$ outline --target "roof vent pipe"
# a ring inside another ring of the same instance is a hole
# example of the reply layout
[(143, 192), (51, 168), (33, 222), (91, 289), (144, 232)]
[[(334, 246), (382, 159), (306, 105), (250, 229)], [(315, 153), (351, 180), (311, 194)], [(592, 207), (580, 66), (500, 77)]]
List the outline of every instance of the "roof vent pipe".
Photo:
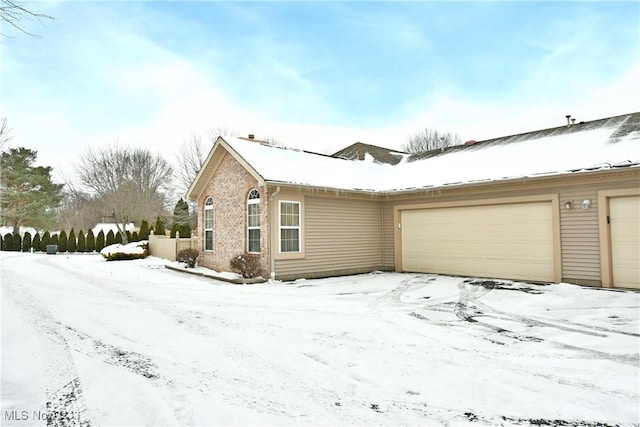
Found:
[(255, 135), (253, 134), (249, 134), (248, 137), (248, 139), (252, 140), (255, 139)]
[(574, 125), (576, 120), (577, 119), (573, 118), (571, 120), (571, 125)]
[(571, 124), (571, 116), (570, 114), (565, 116), (567, 120), (567, 126), (570, 126)]

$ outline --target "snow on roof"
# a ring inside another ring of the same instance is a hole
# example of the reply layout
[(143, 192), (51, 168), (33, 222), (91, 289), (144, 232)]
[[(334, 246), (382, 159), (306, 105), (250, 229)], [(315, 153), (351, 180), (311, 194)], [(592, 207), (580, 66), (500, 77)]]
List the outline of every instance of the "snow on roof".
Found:
[[(92, 230), (93, 234), (97, 236), (101, 230), (106, 235), (110, 230), (117, 234), (118, 230), (116, 223), (98, 223)], [(134, 223), (127, 223), (124, 229), (127, 231), (133, 232), (135, 229)]]
[[(29, 232), (32, 237), (36, 234), (37, 234), (37, 230), (31, 227), (27, 227), (21, 226), (19, 228), (19, 232), (22, 237), (26, 234), (24, 233)], [(0, 235), (5, 236), (6, 234), (13, 233), (13, 227), (11, 226), (1, 226), (0, 229)]]
[[(618, 120), (598, 121), (597, 125), (578, 126), (569, 132), (561, 130), (532, 132), (513, 138), (481, 142), (468, 146), (461, 146), (434, 156), (409, 161), (405, 159), (395, 166), (377, 163), (371, 160), (359, 161), (349, 160), (298, 150), (272, 146), (237, 138), (223, 139), (268, 182), (292, 184), (342, 190), (364, 190), (374, 192), (391, 192), (422, 188), (430, 188), (476, 182), (488, 182), (547, 175), (559, 175), (578, 171), (640, 165), (640, 126), (634, 121), (630, 130), (627, 120), (636, 114), (620, 116)], [(622, 136), (618, 128), (628, 126)]]

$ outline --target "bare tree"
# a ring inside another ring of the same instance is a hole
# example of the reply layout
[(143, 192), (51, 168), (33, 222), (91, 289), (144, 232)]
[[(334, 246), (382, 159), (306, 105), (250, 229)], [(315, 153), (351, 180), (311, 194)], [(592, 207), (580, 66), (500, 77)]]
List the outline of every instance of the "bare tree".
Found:
[(180, 188), (184, 190), (185, 195), (201, 168), (205, 160), (209, 150), (205, 148), (199, 136), (194, 134), (187, 140), (185, 140), (178, 150), (176, 173), (179, 183)]
[(4, 151), (8, 146), (13, 137), (10, 134), (11, 130), (8, 125), (7, 117), (2, 117), (0, 120), (0, 152)]
[(214, 128), (209, 129), (209, 135), (212, 141), (215, 142), (219, 136), (223, 137), (227, 136), (234, 137), (238, 136), (238, 132), (229, 128), (230, 127), (224, 126), (219, 125)]
[(457, 134), (450, 132), (442, 132), (434, 128), (425, 128), (425, 129), (409, 137), (406, 143), (402, 147), (403, 150), (410, 153), (417, 153), (439, 148), (445, 148), (449, 146), (461, 144), (462, 143), (461, 139)]
[[(55, 19), (51, 16), (46, 14), (34, 12), (25, 8), (23, 3), (12, 0), (0, 0), (0, 20), (8, 24), (15, 29), (30, 36), (38, 38), (39, 36), (26, 30), (24, 27), (24, 21), (31, 21), (36, 20), (44, 25), (43, 20), (47, 19), (50, 20)], [(6, 37), (10, 37), (2, 31), (0, 35)]]
[(140, 222), (145, 219), (154, 218), (163, 213), (166, 205), (166, 196), (173, 173), (172, 167), (161, 157), (141, 148), (122, 148), (116, 145), (107, 147), (99, 151), (89, 149), (81, 158), (80, 164), (76, 165), (76, 172), (82, 187), (103, 204), (103, 211), (105, 216), (113, 218), (123, 238), (123, 242), (127, 242), (126, 235), (124, 228), (128, 222)]

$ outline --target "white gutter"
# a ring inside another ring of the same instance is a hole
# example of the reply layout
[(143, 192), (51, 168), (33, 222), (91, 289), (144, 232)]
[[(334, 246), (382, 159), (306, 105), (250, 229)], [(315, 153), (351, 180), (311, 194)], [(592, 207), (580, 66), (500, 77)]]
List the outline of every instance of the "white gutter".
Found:
[[(270, 241), (269, 245), (270, 265), (270, 279), (274, 281), (276, 276), (275, 273), (274, 244), (274, 234), (272, 229), (273, 223), (273, 218), (275, 218), (273, 214), (274, 210), (273, 204), (273, 200), (280, 191), (280, 186), (277, 186), (275, 192), (269, 196), (269, 229)], [(266, 184), (265, 189), (266, 191)]]

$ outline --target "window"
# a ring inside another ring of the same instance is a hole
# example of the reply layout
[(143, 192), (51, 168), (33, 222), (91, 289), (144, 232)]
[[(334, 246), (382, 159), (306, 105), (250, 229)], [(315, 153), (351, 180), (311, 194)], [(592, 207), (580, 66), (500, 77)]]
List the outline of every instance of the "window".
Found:
[(280, 215), (279, 219), (280, 223), (280, 252), (300, 252), (300, 202), (294, 202), (280, 201)]
[(260, 195), (258, 191), (254, 189), (249, 194), (247, 204), (247, 251), (250, 253), (258, 253), (261, 251), (260, 244), (260, 218), (261, 214)]
[(213, 202), (211, 196), (205, 200), (204, 215), (204, 230), (205, 236), (204, 249), (207, 251), (213, 251), (213, 235), (214, 231), (213, 212)]

